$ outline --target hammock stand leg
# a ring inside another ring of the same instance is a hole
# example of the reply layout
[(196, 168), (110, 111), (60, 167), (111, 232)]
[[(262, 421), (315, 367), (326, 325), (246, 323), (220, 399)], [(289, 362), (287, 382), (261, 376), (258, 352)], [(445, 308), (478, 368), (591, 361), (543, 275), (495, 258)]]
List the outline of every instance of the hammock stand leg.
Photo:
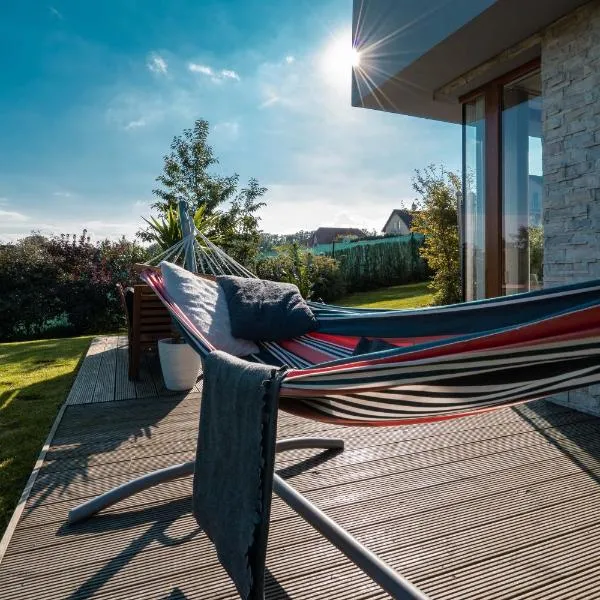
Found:
[[(396, 600), (427, 600), (426, 596), (387, 565), (275, 473), (273, 483), (273, 490), (284, 502), (341, 551), (349, 559)], [(68, 524), (75, 524), (118, 502), (155, 485), (193, 474), (195, 465), (194, 460), (155, 471), (121, 485), (70, 510), (68, 514)], [(344, 449), (344, 440), (332, 438), (289, 438), (276, 442), (276, 452), (299, 449)]]

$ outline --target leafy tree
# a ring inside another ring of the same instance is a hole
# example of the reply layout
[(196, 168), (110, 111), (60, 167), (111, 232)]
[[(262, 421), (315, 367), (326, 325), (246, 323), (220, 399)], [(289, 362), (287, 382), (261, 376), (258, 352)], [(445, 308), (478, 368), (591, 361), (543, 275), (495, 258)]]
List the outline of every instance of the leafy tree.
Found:
[(220, 244), (227, 253), (239, 262), (250, 268), (254, 266), (260, 247), (259, 217), (255, 213), (266, 204), (259, 200), (267, 191), (266, 187), (261, 187), (256, 179), (251, 178), (247, 187), (242, 189), (233, 199), (229, 210), (220, 216), (220, 222), (217, 228), (220, 234)]
[[(249, 180), (247, 187), (238, 190), (239, 174), (228, 176), (217, 175), (210, 170), (218, 164), (212, 148), (208, 143), (209, 123), (199, 118), (191, 129), (185, 129), (181, 135), (174, 137), (168, 154), (164, 158), (163, 172), (155, 179), (159, 185), (153, 192), (157, 199), (151, 206), (159, 213), (159, 219), (146, 220), (150, 226), (138, 232), (138, 237), (149, 242), (156, 241), (157, 227), (172, 237), (177, 233), (171, 220), (176, 213), (179, 200), (186, 200), (194, 217), (202, 210), (202, 223), (210, 223), (209, 230), (218, 243), (239, 262), (251, 268), (257, 256), (260, 243), (259, 218), (257, 213), (265, 204), (259, 200), (268, 191), (253, 178)], [(229, 202), (227, 209), (220, 208)]]
[(260, 253), (268, 253), (273, 251), (277, 248), (297, 241), (299, 245), (306, 247), (310, 238), (314, 235), (314, 230), (307, 231), (305, 230), (301, 230), (292, 234), (276, 234), (261, 232), (260, 237)]
[(536, 276), (538, 282), (541, 283), (543, 280), (543, 255), (544, 245), (543, 228), (540, 224), (539, 226), (530, 226), (528, 235), (530, 256), (530, 270), (531, 274)]
[(171, 207), (176, 208), (179, 200), (186, 200), (194, 213), (201, 205), (206, 205), (209, 215), (221, 204), (231, 198), (237, 187), (239, 178), (237, 174), (227, 177), (218, 176), (208, 171), (219, 163), (212, 148), (207, 142), (209, 131), (209, 122), (199, 118), (195, 123), (193, 128), (184, 130), (182, 135), (174, 137), (170, 147), (171, 152), (164, 156), (163, 173), (155, 179), (161, 185), (153, 190), (153, 194), (159, 199), (151, 206), (163, 214)]
[(422, 171), (417, 170), (413, 182), (414, 189), (422, 197), (416, 202), (417, 208), (413, 214), (412, 229), (425, 235), (425, 242), (419, 251), (434, 273), (430, 286), (434, 293), (433, 300), (437, 305), (456, 303), (462, 300), (459, 253), (458, 200), (461, 190), (461, 180), (458, 174), (430, 165)]

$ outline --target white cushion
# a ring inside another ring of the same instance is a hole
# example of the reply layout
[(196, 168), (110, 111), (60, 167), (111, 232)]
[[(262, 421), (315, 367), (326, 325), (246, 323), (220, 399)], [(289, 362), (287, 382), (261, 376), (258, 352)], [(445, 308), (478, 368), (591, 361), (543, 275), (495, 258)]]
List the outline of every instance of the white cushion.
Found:
[(231, 334), (231, 328), (227, 303), (224, 292), (216, 282), (201, 278), (186, 270), (174, 264), (163, 261), (160, 265), (166, 289), (169, 295), (189, 319), (215, 348), (236, 356), (245, 356), (260, 351), (253, 341), (234, 338)]

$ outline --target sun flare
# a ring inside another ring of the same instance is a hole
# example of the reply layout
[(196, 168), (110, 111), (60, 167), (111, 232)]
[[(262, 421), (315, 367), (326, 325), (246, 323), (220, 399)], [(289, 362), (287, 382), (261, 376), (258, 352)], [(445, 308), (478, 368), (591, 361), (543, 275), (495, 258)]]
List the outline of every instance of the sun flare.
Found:
[(352, 47), (352, 38), (350, 30), (333, 38), (322, 54), (321, 65), (324, 74), (328, 81), (336, 85), (344, 86), (349, 84), (352, 69), (359, 66), (360, 62), (360, 54), (357, 49)]

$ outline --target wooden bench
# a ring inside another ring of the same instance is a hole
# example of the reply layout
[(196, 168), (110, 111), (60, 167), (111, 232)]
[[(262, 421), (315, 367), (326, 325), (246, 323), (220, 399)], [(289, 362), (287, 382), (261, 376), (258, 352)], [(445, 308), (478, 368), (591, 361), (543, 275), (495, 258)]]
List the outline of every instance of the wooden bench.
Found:
[(128, 350), (129, 366), (128, 371), (129, 379), (136, 379), (139, 375), (141, 353), (156, 348), (159, 339), (171, 337), (176, 334), (170, 315), (159, 299), (147, 284), (136, 284), (133, 288), (133, 304), (128, 308), (124, 290), (121, 285), (117, 285), (118, 290), (127, 320), (128, 330)]

